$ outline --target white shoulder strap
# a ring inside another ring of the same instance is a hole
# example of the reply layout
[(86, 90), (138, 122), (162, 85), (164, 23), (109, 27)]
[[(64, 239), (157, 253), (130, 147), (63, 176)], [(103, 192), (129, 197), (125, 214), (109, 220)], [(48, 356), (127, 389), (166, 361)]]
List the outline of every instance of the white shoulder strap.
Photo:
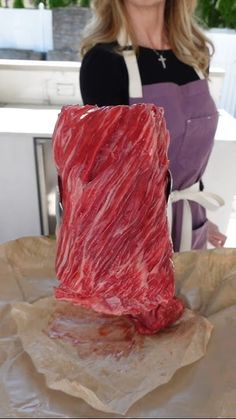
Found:
[(205, 79), (205, 77), (203, 73), (203, 72), (198, 69), (194, 67), (195, 72), (196, 72), (200, 79)]
[[(122, 52), (126, 65), (128, 73), (129, 81), (129, 97), (132, 98), (141, 98), (143, 97), (143, 93), (141, 79), (138, 66), (137, 59), (135, 53), (133, 49), (129, 49), (131, 50), (125, 50)], [(131, 40), (129, 38), (127, 33), (122, 29), (119, 34), (117, 38), (118, 43), (122, 47), (128, 46), (132, 46)]]
[(136, 56), (133, 50), (125, 50), (127, 51), (123, 51), (123, 55), (126, 65), (128, 71), (129, 81), (129, 97), (132, 98), (142, 98), (143, 94), (141, 80), (137, 62)]

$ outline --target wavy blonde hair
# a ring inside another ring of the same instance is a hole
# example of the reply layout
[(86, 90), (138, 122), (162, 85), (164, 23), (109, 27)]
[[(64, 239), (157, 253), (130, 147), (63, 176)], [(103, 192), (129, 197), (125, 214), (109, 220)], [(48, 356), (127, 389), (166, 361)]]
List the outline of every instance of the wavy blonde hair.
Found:
[[(166, 0), (165, 11), (165, 26), (168, 39), (171, 48), (177, 57), (183, 62), (193, 67), (204, 74), (207, 78), (209, 65), (209, 57), (214, 53), (214, 47), (211, 41), (205, 35), (201, 29), (194, 15), (197, 0)], [(125, 9), (123, 0), (92, 0), (93, 15), (92, 19), (85, 29), (85, 35), (81, 44), (81, 52), (82, 56), (92, 48), (96, 43), (107, 43), (116, 41), (121, 29), (124, 28), (130, 38), (135, 49), (137, 49), (134, 35), (129, 27), (128, 17)]]

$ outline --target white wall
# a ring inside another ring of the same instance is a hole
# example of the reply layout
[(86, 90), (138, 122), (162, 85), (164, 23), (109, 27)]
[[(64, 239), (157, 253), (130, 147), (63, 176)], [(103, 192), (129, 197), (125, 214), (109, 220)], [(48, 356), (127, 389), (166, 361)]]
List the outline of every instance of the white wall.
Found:
[(53, 108), (37, 107), (27, 108), (21, 107), (11, 108), (7, 107), (0, 107), (0, 189), (1, 193), (0, 198), (0, 243), (23, 236), (34, 235), (39, 235), (41, 232), (38, 194), (34, 142), (34, 138), (51, 138), (60, 110), (59, 108)]
[(213, 29), (209, 31), (208, 30), (207, 34), (214, 44), (215, 48), (215, 53), (212, 59), (212, 67), (219, 67), (225, 69), (225, 76), (220, 99), (219, 103), (219, 107), (224, 109), (228, 112), (233, 116), (236, 117), (236, 30), (218, 29)]
[(36, 178), (33, 141), (31, 135), (23, 134), (18, 134), (0, 133), (0, 188), (2, 196), (0, 200), (0, 243), (8, 240), (12, 240), (18, 237), (32, 235), (40, 235), (40, 226), (39, 209)]
[(42, 52), (46, 52), (53, 49), (52, 10), (38, 9), (24, 9), (0, 8), (0, 48), (24, 49)]

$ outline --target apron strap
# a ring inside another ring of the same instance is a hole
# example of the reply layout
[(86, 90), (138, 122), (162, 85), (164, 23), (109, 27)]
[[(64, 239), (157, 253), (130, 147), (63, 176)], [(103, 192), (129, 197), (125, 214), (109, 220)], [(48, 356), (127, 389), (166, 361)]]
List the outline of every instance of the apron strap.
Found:
[(183, 200), (183, 217), (181, 235), (180, 247), (180, 251), (187, 251), (191, 250), (192, 244), (192, 215), (191, 208), (189, 202), (190, 201), (196, 202), (202, 206), (206, 209), (213, 211), (217, 210), (225, 204), (224, 200), (219, 196), (213, 193), (203, 191), (199, 190), (199, 181), (191, 186), (185, 189), (172, 191), (169, 197), (167, 212), (168, 219), (169, 223), (170, 231), (171, 233), (172, 225), (172, 204), (181, 200)]
[[(140, 74), (137, 61), (136, 55), (132, 47), (132, 43), (127, 33), (124, 29), (121, 29), (117, 37), (117, 41), (120, 46), (125, 50), (121, 51), (127, 68), (129, 81), (129, 98), (143, 98), (143, 92)], [(132, 48), (125, 49), (127, 47), (131, 47)]]
[(200, 79), (201, 80), (205, 79), (205, 77), (202, 71), (194, 67), (195, 72), (196, 72)]
[(143, 98), (143, 93), (141, 79), (137, 61), (136, 56), (133, 50), (124, 50), (122, 53), (125, 61), (128, 73), (129, 81), (129, 97), (132, 98)]

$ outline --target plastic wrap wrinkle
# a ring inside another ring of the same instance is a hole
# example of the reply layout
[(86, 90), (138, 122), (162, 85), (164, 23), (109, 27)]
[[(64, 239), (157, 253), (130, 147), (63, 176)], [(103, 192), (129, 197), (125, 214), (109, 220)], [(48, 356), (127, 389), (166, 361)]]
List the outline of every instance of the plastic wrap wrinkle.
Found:
[[(235, 417), (236, 384), (235, 371), (235, 360), (236, 338), (235, 334), (236, 320), (236, 249), (221, 249), (211, 251), (176, 254), (174, 258), (177, 288), (177, 293), (183, 297), (190, 309), (197, 307), (201, 311), (201, 315), (210, 312), (208, 319), (213, 326), (213, 331), (206, 351), (207, 335), (202, 334), (202, 340), (195, 334), (187, 351), (182, 352), (182, 365), (186, 356), (190, 362), (196, 349), (206, 353), (200, 360), (177, 370), (170, 381), (151, 391), (132, 405), (125, 416), (130, 417)], [(20, 329), (30, 320), (24, 313), (32, 313), (35, 318), (35, 334), (42, 318), (36, 317), (36, 306), (45, 306), (44, 313), (46, 318), (53, 309), (46, 304), (45, 295), (51, 296), (54, 283), (53, 263), (55, 248), (55, 242), (46, 238), (23, 238), (0, 246), (0, 294), (3, 299), (0, 306), (0, 371), (1, 375), (0, 392), (0, 413), (4, 417), (121, 417), (111, 413), (107, 413), (94, 409), (81, 399), (65, 393), (69, 389), (63, 373), (55, 382), (61, 391), (50, 389), (45, 381), (45, 377), (37, 371), (36, 364), (24, 350), (16, 328), (15, 322), (11, 315), (9, 301), (13, 302), (13, 312), (18, 310)], [(34, 346), (34, 353), (40, 363), (47, 348), (42, 349), (33, 344), (33, 339), (28, 335), (28, 350)], [(22, 288), (23, 295), (28, 297), (34, 289), (33, 304), (23, 303), (23, 297), (18, 288), (18, 280)], [(59, 351), (71, 345), (56, 339), (50, 339), (50, 345), (58, 345)], [(78, 365), (78, 353), (75, 346), (70, 353), (76, 353), (75, 364)], [(79, 390), (88, 397), (89, 391), (81, 385)], [(151, 378), (146, 369), (146, 383), (149, 387)], [(74, 392), (78, 390), (80, 380), (73, 383)], [(114, 388), (110, 387), (110, 403), (114, 394)], [(141, 369), (136, 368), (135, 385)], [(95, 385), (92, 389), (97, 394), (100, 389)], [(16, 271), (18, 274), (17, 281), (13, 280)], [(44, 339), (49, 339), (44, 331)], [(40, 263), (43, 271), (40, 275)], [(113, 364), (121, 361), (116, 359)], [(69, 371), (73, 374), (72, 367)], [(21, 316), (25, 317), (23, 322)]]

